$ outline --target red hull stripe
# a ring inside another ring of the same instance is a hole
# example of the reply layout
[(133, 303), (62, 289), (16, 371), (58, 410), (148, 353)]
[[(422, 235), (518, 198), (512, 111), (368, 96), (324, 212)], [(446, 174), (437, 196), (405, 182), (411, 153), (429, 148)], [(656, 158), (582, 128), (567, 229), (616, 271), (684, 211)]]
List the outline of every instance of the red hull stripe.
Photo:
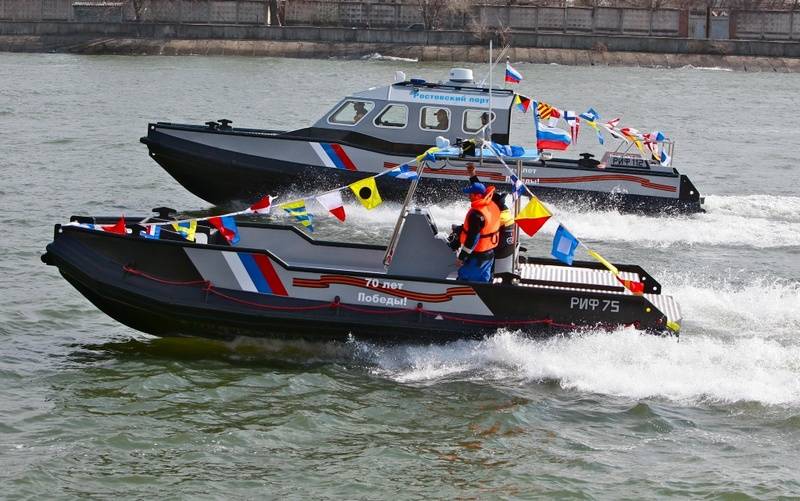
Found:
[[(465, 169), (449, 169), (445, 168), (441, 169), (434, 169), (428, 168), (423, 172), (430, 174), (432, 173), (437, 174), (459, 176), (467, 176), (469, 172)], [(502, 182), (506, 181), (506, 176), (502, 174), (492, 171), (477, 171), (476, 174), (480, 177), (488, 178), (494, 181)], [(384, 162), (384, 168), (389, 169), (396, 168), (399, 164), (387, 162)], [(408, 170), (413, 171), (417, 171), (417, 167), (411, 165)]]
[(273, 294), (283, 296), (288, 296), (287, 292), (268, 257), (262, 254), (251, 254), (259, 269), (266, 280)]
[[(677, 192), (676, 186), (655, 183), (648, 179), (643, 177), (623, 174), (603, 174), (598, 175), (566, 177), (544, 178), (534, 178), (538, 182), (533, 184), (568, 184), (573, 183), (623, 181), (637, 183), (643, 187), (661, 191), (672, 192)], [(463, 176), (467, 175), (467, 171), (458, 169), (433, 169), (427, 168), (424, 173), (444, 175)], [(495, 181), (505, 182), (508, 179), (504, 175), (491, 171), (477, 171), (478, 177), (485, 177)], [(384, 162), (384, 168), (390, 169), (395, 167), (399, 164)], [(410, 170), (416, 170), (415, 166)]]
[(355, 165), (349, 157), (344, 150), (341, 145), (333, 143), (329, 145), (333, 151), (338, 158), (342, 163), (347, 170), (354, 171), (358, 171)]
[(664, 191), (672, 192), (676, 192), (677, 188), (673, 186), (654, 183), (648, 179), (643, 177), (620, 174), (608, 174), (606, 175), (584, 176), (575, 177), (553, 178), (537, 178), (540, 184), (550, 184), (569, 183), (615, 181), (627, 181), (640, 184), (643, 187)]

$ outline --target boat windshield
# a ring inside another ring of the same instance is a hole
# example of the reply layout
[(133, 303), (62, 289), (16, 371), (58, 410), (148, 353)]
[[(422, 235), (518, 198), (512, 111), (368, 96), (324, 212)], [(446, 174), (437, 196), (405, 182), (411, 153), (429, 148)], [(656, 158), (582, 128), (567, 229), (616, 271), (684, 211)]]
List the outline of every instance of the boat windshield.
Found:
[(330, 116), (329, 121), (331, 123), (341, 125), (356, 125), (373, 109), (374, 103), (370, 101), (347, 100)]

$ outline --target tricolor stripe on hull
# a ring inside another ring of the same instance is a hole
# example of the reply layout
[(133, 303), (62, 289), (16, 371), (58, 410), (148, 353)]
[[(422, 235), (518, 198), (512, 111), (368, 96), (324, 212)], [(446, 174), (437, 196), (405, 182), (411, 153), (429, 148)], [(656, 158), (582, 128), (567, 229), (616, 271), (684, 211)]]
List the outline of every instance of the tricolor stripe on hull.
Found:
[(288, 296), (287, 292), (268, 257), (262, 254), (242, 253), (223, 251), (222, 254), (241, 289), (250, 292)]
[(324, 143), (310, 142), (310, 144), (319, 158), (326, 167), (352, 171), (358, 170), (341, 145), (333, 143)]

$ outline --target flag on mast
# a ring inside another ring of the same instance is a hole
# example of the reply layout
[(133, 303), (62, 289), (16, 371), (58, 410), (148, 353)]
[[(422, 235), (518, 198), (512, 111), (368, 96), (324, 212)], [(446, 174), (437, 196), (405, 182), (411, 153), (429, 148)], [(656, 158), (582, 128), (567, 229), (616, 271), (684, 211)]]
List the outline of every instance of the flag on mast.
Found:
[(512, 83), (519, 83), (523, 80), (523, 76), (517, 70), (512, 67), (508, 61), (506, 61), (505, 82)]

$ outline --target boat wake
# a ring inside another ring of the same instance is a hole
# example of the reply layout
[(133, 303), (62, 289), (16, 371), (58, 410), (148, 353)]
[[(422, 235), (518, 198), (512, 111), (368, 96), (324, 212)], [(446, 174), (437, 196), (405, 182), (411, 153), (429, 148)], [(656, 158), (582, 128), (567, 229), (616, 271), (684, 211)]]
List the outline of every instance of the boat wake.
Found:
[(684, 326), (687, 331), (713, 332), (732, 337), (755, 336), (787, 342), (800, 342), (797, 336), (800, 331), (800, 281), (764, 276), (699, 277), (695, 274), (682, 273), (678, 274), (666, 274), (662, 279), (662, 285), (680, 304), (685, 321)]
[(667, 277), (668, 288), (681, 303), (686, 321), (680, 339), (658, 337), (640, 333), (632, 328), (622, 328), (612, 332), (599, 331), (541, 341), (528, 338), (515, 332), (501, 331), (481, 341), (462, 341), (440, 346), (409, 346), (383, 347), (367, 343), (355, 343), (359, 355), (371, 363), (375, 374), (403, 383), (427, 384), (453, 380), (501, 382), (505, 384), (554, 381), (563, 388), (635, 399), (660, 398), (686, 403), (717, 403), (756, 402), (766, 405), (800, 406), (800, 293), (800, 282), (775, 279), (756, 280), (743, 285), (735, 285), (727, 281), (721, 284), (698, 284), (688, 275)]
[(402, 346), (386, 348), (365, 344), (358, 346), (362, 356), (371, 357), (376, 375), (403, 383), (426, 384), (455, 380), (464, 381), (499, 381), (516, 384), (554, 381), (566, 389), (638, 399), (661, 398), (684, 403), (716, 403), (757, 402), (767, 405), (800, 406), (800, 344), (787, 346), (777, 341), (754, 336), (732, 339), (688, 335), (680, 339), (656, 337), (625, 328), (612, 332), (597, 332), (537, 341), (512, 332), (502, 331), (481, 341), (463, 341), (441, 346)]
[[(707, 213), (665, 217), (592, 210), (576, 205), (549, 205), (556, 216), (542, 228), (541, 234), (553, 235), (557, 227), (557, 220), (563, 222), (580, 238), (590, 242), (633, 242), (640, 248), (667, 248), (675, 246), (713, 245), (764, 249), (794, 247), (800, 246), (800, 197), (757, 195), (742, 196), (709, 196), (706, 203)], [(355, 203), (347, 205), (348, 222), (354, 222), (365, 227), (391, 232), (400, 208), (398, 203), (385, 203), (370, 212)], [(428, 207), (442, 232), (449, 230), (450, 224), (460, 224), (468, 208), (466, 201)], [(323, 221), (330, 219), (323, 213), (319, 219)]]

